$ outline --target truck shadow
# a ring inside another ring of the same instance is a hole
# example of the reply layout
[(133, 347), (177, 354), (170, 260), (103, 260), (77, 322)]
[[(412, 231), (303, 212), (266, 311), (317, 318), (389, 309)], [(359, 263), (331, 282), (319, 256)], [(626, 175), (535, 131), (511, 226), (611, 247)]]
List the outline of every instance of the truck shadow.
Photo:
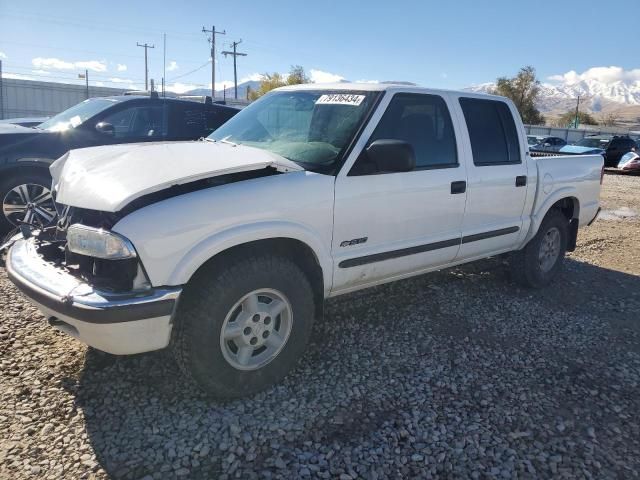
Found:
[[(533, 442), (549, 443), (551, 436), (541, 425), (566, 418), (576, 445), (564, 454), (579, 459), (584, 453), (581, 440), (588, 425), (598, 430), (599, 447), (610, 452), (599, 460), (604, 470), (590, 472), (616, 471), (628, 462), (623, 451), (616, 457), (614, 444), (640, 428), (638, 420), (594, 412), (596, 394), (628, 411), (640, 411), (639, 389), (617, 378), (617, 370), (632, 368), (640, 353), (640, 277), (568, 259), (564, 273), (553, 286), (537, 291), (521, 289), (510, 283), (502, 259), (488, 260), (363, 291), (329, 301), (324, 321), (316, 323), (307, 355), (282, 384), (249, 398), (228, 402), (212, 401), (183, 379), (167, 351), (110, 359), (89, 350), (80, 378), (67, 384), (84, 414), (87, 434), (100, 465), (113, 478), (137, 479), (153, 474), (162, 479), (181, 473), (191, 478), (216, 478), (224, 472), (232, 476), (241, 469), (291, 476), (290, 466), (321, 461), (343, 465), (339, 455), (328, 461), (327, 452), (381, 441), (391, 430), (395, 447), (411, 453), (403, 420), (418, 414), (425, 433), (421, 443), (430, 444), (441, 430), (450, 432), (452, 445), (466, 435), (464, 427), (452, 418), (476, 418), (494, 437), (505, 438), (515, 430), (526, 432), (513, 451), (516, 458), (526, 458)], [(534, 461), (538, 475), (551, 474), (544, 462)], [(446, 461), (455, 463), (461, 452), (446, 451)], [(417, 390), (425, 403), (412, 402)], [(559, 381), (563, 389), (550, 385), (549, 378)], [(445, 457), (433, 467), (440, 473)], [(502, 365), (500, 372), (483, 365)], [(623, 435), (609, 434), (612, 425)]]

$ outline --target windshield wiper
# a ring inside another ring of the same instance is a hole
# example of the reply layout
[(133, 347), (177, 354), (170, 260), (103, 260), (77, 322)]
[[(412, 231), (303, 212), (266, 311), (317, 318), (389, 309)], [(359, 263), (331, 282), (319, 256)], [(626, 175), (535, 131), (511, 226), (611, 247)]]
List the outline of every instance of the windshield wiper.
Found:
[(218, 140), (222, 143), (228, 144), (233, 146), (236, 147), (238, 146), (238, 143), (233, 142), (227, 139), (231, 136), (230, 135), (226, 137), (225, 137), (220, 140)]

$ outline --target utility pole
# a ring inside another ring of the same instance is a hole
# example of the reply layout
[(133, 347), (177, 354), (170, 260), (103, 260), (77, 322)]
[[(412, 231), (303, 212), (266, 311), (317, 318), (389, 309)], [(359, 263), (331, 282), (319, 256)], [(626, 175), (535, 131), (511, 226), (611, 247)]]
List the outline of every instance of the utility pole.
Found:
[(237, 46), (242, 42), (241, 38), (240, 41), (232, 43), (233, 48), (233, 52), (229, 51), (225, 51), (221, 52), (225, 57), (228, 55), (233, 55), (234, 73), (234, 93), (235, 99), (238, 99), (237, 84), (237, 71), (236, 60), (238, 56), (247, 56), (247, 53), (241, 53), (236, 51)]
[(139, 47), (143, 47), (145, 50), (145, 90), (148, 90), (148, 59), (147, 52), (148, 48), (155, 48), (155, 46), (153, 45), (149, 45), (145, 42), (144, 44), (137, 43), (138, 48)]
[(579, 115), (579, 109), (580, 95), (578, 95), (577, 100), (576, 110), (575, 115), (574, 128), (578, 129)]
[(217, 31), (213, 25), (211, 30), (207, 30), (205, 27), (201, 28), (203, 33), (210, 33), (211, 37), (208, 39), (211, 44), (211, 52), (212, 74), (212, 88), (211, 86), (212, 94), (212, 100), (216, 99), (215, 98), (215, 34), (226, 35), (226, 30), (221, 31)]
[(2, 68), (2, 61), (0, 58), (0, 119), (4, 119), (4, 93), (3, 95), (4, 89), (3, 81)]
[(86, 69), (84, 74), (78, 74), (78, 78), (81, 79), (85, 79), (85, 91), (86, 99), (89, 99), (89, 93), (88, 74), (88, 69), (87, 71)]
[(163, 36), (163, 67), (162, 88), (162, 96), (165, 97), (165, 89), (166, 67), (166, 33), (164, 33)]

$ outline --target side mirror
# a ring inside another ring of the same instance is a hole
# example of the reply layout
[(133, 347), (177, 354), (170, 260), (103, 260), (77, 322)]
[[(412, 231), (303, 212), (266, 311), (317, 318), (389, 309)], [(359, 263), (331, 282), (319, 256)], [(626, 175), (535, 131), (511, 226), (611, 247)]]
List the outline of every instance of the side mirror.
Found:
[(99, 122), (95, 127), (96, 131), (102, 134), (110, 136), (115, 136), (115, 130), (114, 126), (110, 123), (106, 122)]
[(408, 172), (414, 170), (416, 162), (414, 149), (410, 143), (401, 140), (382, 139), (373, 141), (366, 149), (366, 153), (369, 159), (376, 164), (378, 172)]

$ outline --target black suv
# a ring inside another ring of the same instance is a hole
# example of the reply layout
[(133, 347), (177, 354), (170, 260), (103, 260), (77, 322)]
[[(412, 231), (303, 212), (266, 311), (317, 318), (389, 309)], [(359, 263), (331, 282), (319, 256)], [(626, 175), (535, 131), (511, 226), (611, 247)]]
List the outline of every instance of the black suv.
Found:
[(607, 167), (617, 167), (620, 160), (623, 155), (631, 151), (635, 151), (637, 148), (636, 142), (628, 136), (612, 136), (614, 137), (598, 136), (587, 136), (575, 144), (577, 145), (587, 147), (600, 148), (605, 150), (604, 157), (605, 155), (604, 166)]
[(0, 125), (0, 199), (2, 206), (0, 213), (0, 232), (5, 232), (21, 222), (41, 224), (47, 224), (56, 217), (50, 190), (51, 180), (48, 168), (50, 164), (69, 150), (92, 146), (141, 142), (195, 140), (208, 135), (237, 113), (237, 109), (213, 103), (209, 97), (201, 97), (200, 100), (158, 97), (152, 94), (91, 98), (64, 111), (33, 128), (7, 124)]

